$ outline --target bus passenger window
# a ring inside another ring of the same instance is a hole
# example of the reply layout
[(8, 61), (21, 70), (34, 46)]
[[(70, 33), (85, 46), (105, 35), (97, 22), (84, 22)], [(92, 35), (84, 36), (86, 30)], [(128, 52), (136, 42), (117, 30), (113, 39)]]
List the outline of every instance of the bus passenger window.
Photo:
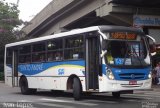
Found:
[(19, 58), (19, 63), (30, 63), (31, 61), (31, 56), (29, 55), (20, 55)]
[(47, 61), (53, 61), (53, 53), (51, 52), (49, 52), (47, 56)]
[(41, 62), (45, 61), (45, 55), (43, 54), (41, 55), (40, 56), (40, 60)]
[(19, 63), (30, 63), (31, 61), (31, 45), (27, 45), (19, 47)]
[(62, 54), (60, 52), (56, 52), (55, 56), (55, 60), (62, 60)]
[(47, 59), (47, 61), (58, 61), (63, 60), (63, 52), (61, 51), (51, 51), (53, 52), (48, 52)]
[(34, 44), (33, 47), (32, 51), (34, 52), (38, 52), (45, 51), (45, 43), (44, 42), (42, 43)]
[(82, 44), (84, 44), (83, 40), (83, 36), (81, 35), (79, 36), (78, 34), (77, 36), (70, 38), (66, 38), (65, 41), (65, 46), (64, 55), (64, 59), (82, 59), (83, 58), (84, 50), (83, 49), (84, 45)]
[(32, 62), (44, 62), (45, 60), (45, 53), (34, 53), (32, 56)]
[(49, 41), (47, 46), (48, 50), (55, 50), (62, 49), (62, 42), (63, 44), (62, 39), (56, 39), (54, 40)]
[(46, 53), (45, 42), (43, 42), (39, 43), (33, 44), (32, 49), (32, 62), (45, 62), (46, 60)]

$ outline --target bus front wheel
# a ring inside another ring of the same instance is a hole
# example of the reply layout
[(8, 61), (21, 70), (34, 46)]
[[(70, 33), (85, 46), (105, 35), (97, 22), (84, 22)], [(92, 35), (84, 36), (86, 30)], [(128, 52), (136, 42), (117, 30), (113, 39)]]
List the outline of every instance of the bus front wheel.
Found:
[(120, 98), (120, 92), (112, 92), (112, 96), (115, 98)]
[(81, 99), (82, 89), (81, 84), (78, 78), (74, 78), (73, 81), (73, 96), (75, 100), (80, 100)]
[(28, 86), (28, 82), (26, 78), (24, 77), (23, 76), (20, 80), (20, 85), (21, 93), (25, 95), (28, 95), (36, 92), (36, 89), (29, 89)]

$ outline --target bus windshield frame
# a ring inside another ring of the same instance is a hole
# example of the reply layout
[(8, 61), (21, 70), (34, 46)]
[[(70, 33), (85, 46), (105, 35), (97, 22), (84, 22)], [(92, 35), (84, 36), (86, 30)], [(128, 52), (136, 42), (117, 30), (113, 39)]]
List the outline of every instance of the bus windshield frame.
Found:
[(136, 38), (128, 39), (114, 39), (109, 37), (111, 37), (111, 33), (105, 33), (105, 35), (110, 39), (104, 40), (103, 41), (103, 50), (106, 50), (107, 52), (104, 56), (106, 64), (110, 66), (110, 67), (127, 68), (140, 68), (147, 67), (151, 65), (150, 56), (148, 50), (148, 48), (143, 35), (141, 34), (136, 34)]

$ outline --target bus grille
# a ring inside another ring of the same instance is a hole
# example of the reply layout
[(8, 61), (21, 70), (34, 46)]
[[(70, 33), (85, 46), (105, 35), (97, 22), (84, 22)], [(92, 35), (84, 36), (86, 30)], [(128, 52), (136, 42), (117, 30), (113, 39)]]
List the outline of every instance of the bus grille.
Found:
[(142, 79), (146, 76), (145, 75), (144, 73), (121, 73), (123, 74), (119, 74), (119, 77), (122, 79), (132, 79), (130, 80), (134, 79), (132, 80), (137, 79)]

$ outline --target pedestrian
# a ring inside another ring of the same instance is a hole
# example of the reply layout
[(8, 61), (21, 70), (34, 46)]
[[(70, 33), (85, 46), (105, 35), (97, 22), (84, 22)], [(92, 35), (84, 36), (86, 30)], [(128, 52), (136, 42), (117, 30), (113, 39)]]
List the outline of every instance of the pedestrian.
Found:
[(157, 81), (157, 84), (160, 84), (160, 62), (158, 63), (157, 64), (155, 68)]
[(155, 67), (152, 72), (152, 83), (153, 85), (157, 85), (158, 81), (157, 74), (157, 70), (156, 72)]

